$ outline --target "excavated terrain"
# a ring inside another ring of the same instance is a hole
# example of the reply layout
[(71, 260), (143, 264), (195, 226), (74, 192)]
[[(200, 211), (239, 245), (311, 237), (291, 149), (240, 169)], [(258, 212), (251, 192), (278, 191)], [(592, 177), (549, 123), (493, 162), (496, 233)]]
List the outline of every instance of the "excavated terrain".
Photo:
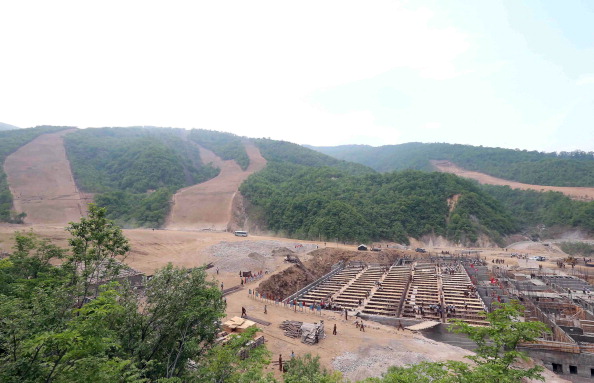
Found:
[(259, 151), (252, 143), (246, 142), (245, 147), (250, 160), (250, 165), (244, 172), (234, 160), (223, 161), (212, 152), (204, 148), (200, 147), (201, 156), (204, 163), (211, 163), (222, 170), (218, 176), (208, 181), (179, 190), (173, 197), (173, 205), (165, 227), (169, 229), (182, 230), (201, 230), (226, 231), (232, 219), (232, 213), (233, 201), (242, 182), (253, 173), (263, 169), (267, 162), (261, 155)]
[(6, 158), (4, 165), (16, 212), (26, 212), (25, 223), (36, 224), (65, 225), (72, 221), (76, 221), (86, 214), (86, 204), (92, 201), (92, 196), (80, 193), (74, 181), (69, 162), (66, 155), (63, 140), (63, 136), (74, 130), (66, 130), (55, 133), (41, 135), (22, 147)]

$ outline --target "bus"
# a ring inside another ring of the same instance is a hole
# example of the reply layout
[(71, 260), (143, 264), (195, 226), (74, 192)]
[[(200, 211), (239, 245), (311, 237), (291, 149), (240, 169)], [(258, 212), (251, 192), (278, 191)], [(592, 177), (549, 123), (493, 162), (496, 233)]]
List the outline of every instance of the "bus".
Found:
[(246, 237), (248, 236), (248, 232), (246, 231), (236, 231), (234, 232), (235, 236)]

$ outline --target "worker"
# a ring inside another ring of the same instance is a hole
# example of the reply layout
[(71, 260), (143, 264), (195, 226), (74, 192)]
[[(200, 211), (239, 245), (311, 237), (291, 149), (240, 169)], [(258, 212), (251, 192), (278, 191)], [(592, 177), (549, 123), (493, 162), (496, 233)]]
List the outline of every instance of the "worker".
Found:
[(279, 371), (283, 372), (283, 365), (282, 354), (279, 354), (279, 360), (278, 358), (279, 364)]
[(404, 331), (403, 325), (402, 324), (400, 320), (399, 319), (398, 328), (399, 332), (400, 330)]
[(334, 324), (333, 331), (333, 335), (337, 335), (337, 326), (338, 325)]
[(359, 328), (361, 329), (359, 330), (365, 332), (365, 326), (363, 322), (362, 321)]
[(267, 305), (264, 305), (264, 314), (267, 314)]
[(247, 317), (247, 313), (245, 307), (242, 306), (242, 310), (241, 317)]

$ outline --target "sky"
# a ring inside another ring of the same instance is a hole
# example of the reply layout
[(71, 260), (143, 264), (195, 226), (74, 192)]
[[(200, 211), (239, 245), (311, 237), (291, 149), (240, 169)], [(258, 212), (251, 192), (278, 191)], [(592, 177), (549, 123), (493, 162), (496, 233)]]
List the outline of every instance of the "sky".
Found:
[(353, 144), (384, 145), (412, 142), (444, 142), (545, 151), (594, 150), (594, 0), (412, 1), (188, 1), (0, 1), (0, 121), (17, 126), (56, 125), (90, 127), (147, 125), (218, 130), (250, 137), (265, 137), (318, 146)]

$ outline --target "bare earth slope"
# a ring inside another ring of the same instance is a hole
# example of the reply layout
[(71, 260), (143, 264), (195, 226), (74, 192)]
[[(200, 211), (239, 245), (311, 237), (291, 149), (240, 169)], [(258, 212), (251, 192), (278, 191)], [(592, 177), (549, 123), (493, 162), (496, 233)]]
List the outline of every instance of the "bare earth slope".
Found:
[(246, 150), (250, 160), (250, 165), (245, 172), (233, 160), (223, 161), (212, 152), (200, 146), (201, 157), (204, 163), (211, 162), (222, 170), (218, 176), (208, 181), (182, 189), (174, 195), (172, 209), (165, 225), (167, 229), (186, 230), (226, 230), (232, 215), (232, 201), (242, 182), (251, 174), (265, 168), (266, 160), (262, 157), (258, 149), (251, 143), (245, 143)]
[(542, 191), (553, 191), (560, 192), (575, 200), (589, 201), (594, 200), (594, 188), (586, 187), (567, 187), (547, 186), (526, 184), (518, 182), (501, 179), (486, 174), (463, 169), (448, 161), (431, 161), (432, 165), (439, 171), (442, 172), (451, 173), (459, 176), (476, 180), (481, 184), (502, 185), (507, 185), (514, 189)]
[(9, 185), (14, 201), (14, 207), (17, 212), (24, 212), (28, 215), (24, 218), (26, 223), (41, 224), (53, 224), (64, 225), (72, 221), (79, 220), (86, 212), (86, 201), (79, 192), (74, 182), (69, 162), (66, 156), (62, 137), (73, 130), (67, 130), (54, 133), (41, 135), (6, 158), (4, 165), (4, 169), (7, 175)]

